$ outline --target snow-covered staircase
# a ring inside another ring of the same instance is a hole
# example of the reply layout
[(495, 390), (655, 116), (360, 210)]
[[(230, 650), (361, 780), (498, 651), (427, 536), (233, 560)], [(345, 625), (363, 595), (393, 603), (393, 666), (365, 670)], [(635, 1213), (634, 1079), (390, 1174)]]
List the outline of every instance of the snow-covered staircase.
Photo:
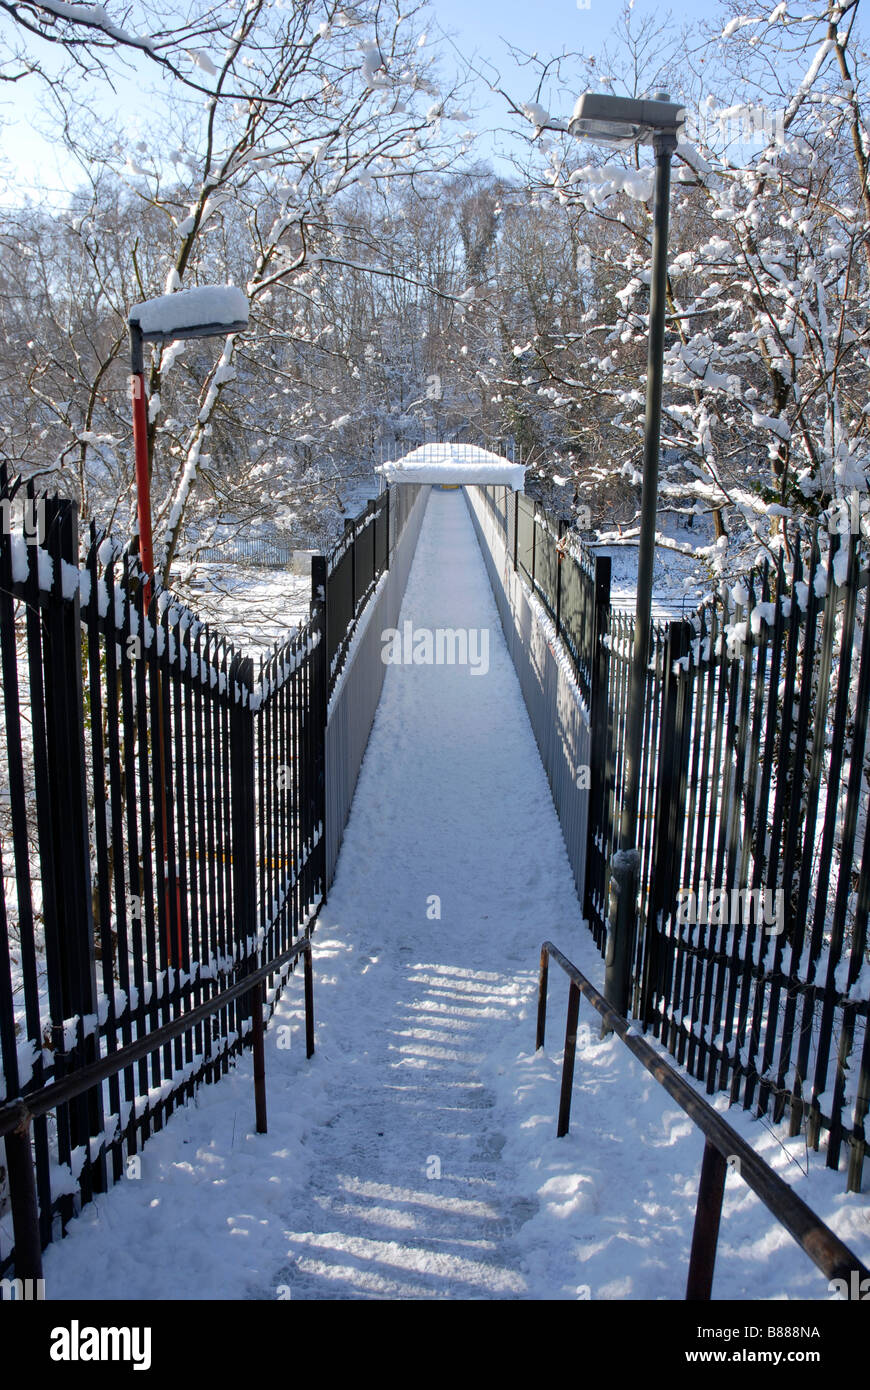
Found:
[[(479, 1076), (486, 1058), (494, 990), (513, 992), (509, 979), (470, 978), (444, 962), (417, 967), (399, 964), (387, 973), (397, 1001), (390, 1019), (377, 1027), (358, 1060), (342, 1055), (348, 1090), (344, 1103), (311, 1139), (314, 1161), (310, 1184), (286, 1234), (289, 1261), (273, 1273), (263, 1297), (284, 1286), (292, 1298), (510, 1298), (529, 1295), (514, 1233), (538, 1207), (532, 1199), (512, 1195), (500, 1157), (505, 1143), (494, 1093)], [(360, 1070), (381, 1075), (383, 1084), (358, 1089), (355, 1078)]]

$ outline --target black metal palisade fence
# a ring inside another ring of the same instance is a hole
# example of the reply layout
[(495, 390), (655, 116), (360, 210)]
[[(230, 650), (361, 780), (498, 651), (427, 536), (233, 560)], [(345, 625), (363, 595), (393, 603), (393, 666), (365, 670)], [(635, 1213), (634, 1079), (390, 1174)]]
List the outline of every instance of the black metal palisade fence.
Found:
[[(835, 1168), (848, 1145), (848, 1188), (860, 1191), (870, 1102), (870, 1032), (868, 1028), (870, 875), (868, 716), (870, 712), (870, 627), (867, 548), (859, 534), (790, 537), (789, 562), (782, 553), (721, 590), (686, 621), (653, 624), (646, 690), (639, 841), (641, 869), (632, 1010), (691, 1074), (759, 1113), (788, 1120), (792, 1135), (803, 1132), (815, 1148), (826, 1131), (828, 1165)], [(498, 487), (484, 490), (514, 566), (544, 605), (572, 662), (590, 716), (592, 757), (584, 913), (602, 951), (607, 929), (610, 863), (618, 842), (625, 769), (623, 755), (634, 616), (610, 609), (610, 560), (595, 555), (536, 503)]]
[[(258, 989), (269, 1013), (293, 965), (292, 947), (310, 932), (325, 894), (325, 732), (330, 673), (344, 659), (356, 620), (389, 560), (386, 493), (347, 526), (342, 543), (361, 577), (348, 613), (334, 574), (313, 588), (310, 620), (254, 668), (254, 663), (166, 592), (156, 592), (145, 613), (139, 565), (91, 527), (81, 547), (76, 506), (60, 498), (38, 497), (0, 466), (0, 640), (5, 768), (0, 769), (0, 1112), (14, 1101), (33, 1104), (32, 1145), (41, 1243), (45, 1246), (83, 1203), (121, 1177), (129, 1160), (201, 1082), (218, 1079), (255, 1033), (253, 992), (243, 992), (113, 1075), (43, 1114), (33, 1102), (43, 1090), (180, 1019), (275, 960)], [(13, 1263), (9, 1189), (0, 1164), (0, 1273)], [(16, 520), (20, 503), (35, 524), (27, 535)]]
[(347, 523), (343, 534), (328, 556), (315, 558), (312, 569), (312, 582), (315, 588), (323, 587), (326, 602), (328, 691), (331, 696), (346, 658), (350, 639), (358, 616), (368, 603), (380, 578), (387, 570), (390, 547), (390, 491), (369, 502), (361, 515)]

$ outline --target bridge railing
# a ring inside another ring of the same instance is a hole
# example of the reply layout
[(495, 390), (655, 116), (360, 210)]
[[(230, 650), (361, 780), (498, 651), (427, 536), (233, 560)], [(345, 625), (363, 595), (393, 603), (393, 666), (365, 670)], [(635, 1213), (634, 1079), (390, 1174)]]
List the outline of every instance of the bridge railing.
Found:
[(35, 1177), (30, 1132), (31, 1125), (97, 1088), (101, 1083), (114, 1081), (120, 1072), (145, 1059), (157, 1049), (180, 1039), (198, 1025), (209, 1024), (214, 1016), (228, 1004), (248, 996), (252, 1015), (255, 1128), (258, 1133), (267, 1133), (263, 1012), (261, 991), (268, 978), (303, 956), (305, 971), (304, 993), (306, 1057), (314, 1055), (313, 973), (311, 940), (306, 935), (281, 954), (253, 967), (246, 975), (186, 1013), (159, 1026), (156, 1030), (16, 1101), (0, 1107), (0, 1135), (5, 1141), (14, 1246), (16, 1278), (26, 1282), (42, 1279), (42, 1243), (39, 1196)]
[[(860, 1191), (870, 1105), (870, 973), (867, 968), (870, 906), (870, 820), (866, 812), (870, 754), (870, 629), (867, 543), (860, 531), (799, 533), (795, 527), (775, 559), (728, 580), (686, 620), (654, 624), (646, 677), (638, 843), (640, 866), (631, 988), (632, 1011), (707, 1088), (782, 1121), (816, 1148), (827, 1133), (827, 1162), (835, 1168), (847, 1149), (849, 1190)], [(563, 745), (579, 742), (564, 721), (570, 702), (546, 688), (549, 657), (528, 663), (529, 625), (517, 583), (542, 606), (538, 629), (570, 665), (589, 725), (587, 804), (581, 813), (550, 778), (588, 923), (601, 950), (606, 948), (610, 919), (610, 870), (618, 843), (625, 775), (623, 754), (634, 637), (634, 616), (592, 601), (591, 565), (582, 545), (569, 544), (554, 574), (552, 555), (560, 525), (527, 500), (478, 488), (473, 507), (489, 518), (490, 572), (544, 761), (560, 766)], [(587, 598), (579, 607), (580, 638), (563, 618), (564, 594), (585, 583)], [(577, 847), (576, 824), (586, 815), (586, 844)]]
[[(81, 534), (75, 505), (61, 498), (38, 496), (3, 467), (0, 471), (0, 1020), (0, 1107), (21, 1102), (34, 1117), (27, 1142), (32, 1147), (41, 1242), (44, 1247), (91, 1197), (119, 1179), (147, 1139), (201, 1083), (223, 1077), (235, 1056), (256, 1037), (262, 1006), (268, 1016), (297, 957), (291, 948), (312, 929), (327, 883), (328, 580), (313, 592), (310, 619), (257, 663), (154, 582), (147, 610), (138, 563), (92, 526)], [(333, 649), (348, 667), (348, 644), (388, 564), (388, 497), (348, 524), (353, 622)], [(13, 1262), (13, 1245), (0, 1170), (0, 1274)], [(114, 1057), (127, 1059), (96, 1083), (78, 1087), (74, 1082)], [(255, 992), (236, 985), (271, 961)], [(48, 1110), (37, 1098), (64, 1082), (62, 1097)]]
[(316, 557), (312, 564), (312, 582), (314, 592), (322, 584), (325, 588), (327, 635), (328, 688), (331, 695), (345, 660), (357, 621), (379, 581), (389, 567), (390, 492), (386, 491), (378, 497), (369, 501), (361, 515), (348, 521), (340, 538), (326, 557)]

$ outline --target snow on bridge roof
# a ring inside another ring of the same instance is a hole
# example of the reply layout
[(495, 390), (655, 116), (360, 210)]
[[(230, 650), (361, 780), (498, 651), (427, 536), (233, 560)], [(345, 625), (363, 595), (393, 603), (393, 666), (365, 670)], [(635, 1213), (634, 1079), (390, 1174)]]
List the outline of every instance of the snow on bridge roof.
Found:
[(523, 491), (525, 467), (477, 446), (462, 444), (439, 443), (422, 445), (399, 459), (379, 466), (376, 471), (382, 474), (387, 483), (415, 483), (477, 485), (507, 485), (515, 491)]

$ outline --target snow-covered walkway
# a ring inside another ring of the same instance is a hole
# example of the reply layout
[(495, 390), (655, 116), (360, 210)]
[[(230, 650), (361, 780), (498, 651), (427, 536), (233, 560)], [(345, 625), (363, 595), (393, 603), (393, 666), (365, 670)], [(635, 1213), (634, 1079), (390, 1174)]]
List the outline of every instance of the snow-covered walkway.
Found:
[[(489, 651), (489, 666), (390, 665), (360, 780), (334, 886), (316, 936), (320, 1017), (329, 1019), (334, 1115), (315, 1139), (312, 1183), (288, 1233), (288, 1262), (273, 1276), (300, 1297), (516, 1297), (528, 1292), (514, 1235), (537, 1205), (517, 1192), (517, 1181), (502, 1157), (505, 1121), (488, 1076), (487, 1058), (524, 1041), (520, 1012), (533, 987), (532, 969), (543, 930), (578, 929), (580, 913), (564, 847), (464, 499), (433, 491), (400, 618), (419, 629), (474, 627), (487, 633), (476, 653)], [(355, 963), (331, 998), (325, 987), (331, 958), (351, 952)]]
[[(127, 1181), (89, 1207), (45, 1260), (49, 1297), (119, 1298), (682, 1298), (702, 1143), (693, 1126), (613, 1038), (599, 1043), (594, 1028), (579, 1059), (572, 1134), (554, 1140), (565, 994), (558, 971), (552, 982), (548, 1052), (532, 1053), (537, 961), (541, 940), (550, 936), (598, 981), (601, 963), (585, 930), (555, 812), (462, 494), (432, 492), (400, 620), (420, 628), (473, 628), (488, 634), (488, 671), (474, 675), (469, 665), (391, 665), (364, 761), (332, 891), (314, 936), (317, 1056), (304, 1058), (300, 979), (292, 980), (267, 1034), (270, 1133), (254, 1136), (249, 1056), (219, 1085), (205, 1089), (144, 1150), (141, 1178)], [(742, 1185), (728, 1179), (717, 1297), (826, 1296), (824, 1282)], [(814, 1179), (816, 1204), (866, 1258), (866, 1221), (824, 1172)], [(741, 1116), (737, 1121), (784, 1173), (794, 1173), (794, 1157)]]

